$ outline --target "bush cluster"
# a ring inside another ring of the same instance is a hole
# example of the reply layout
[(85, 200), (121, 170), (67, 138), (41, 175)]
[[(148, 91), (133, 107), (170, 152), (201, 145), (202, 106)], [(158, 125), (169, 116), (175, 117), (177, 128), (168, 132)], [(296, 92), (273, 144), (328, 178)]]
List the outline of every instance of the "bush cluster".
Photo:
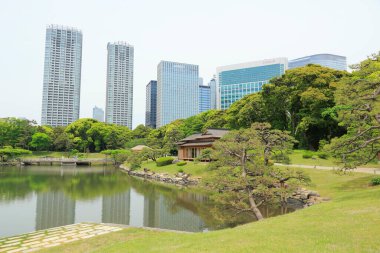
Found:
[(179, 161), (181, 162), (177, 162), (176, 165), (179, 166), (183, 166), (187, 164), (187, 162), (185, 161)]
[(168, 165), (172, 164), (172, 163), (174, 159), (173, 157), (161, 157), (156, 160), (156, 165), (159, 167)]
[(327, 159), (329, 157), (328, 153), (324, 152), (319, 152), (318, 151), (317, 156), (322, 159)]
[(325, 152), (321, 151), (317, 152), (309, 151), (304, 151), (302, 155), (303, 158), (305, 159), (309, 159), (315, 157), (315, 156), (321, 159), (327, 159), (329, 156), (329, 154)]
[(302, 156), (302, 158), (307, 159), (309, 159), (313, 157), (313, 153), (310, 151), (305, 151)]
[(380, 185), (380, 177), (376, 177), (372, 179), (371, 178), (371, 183), (373, 186)]

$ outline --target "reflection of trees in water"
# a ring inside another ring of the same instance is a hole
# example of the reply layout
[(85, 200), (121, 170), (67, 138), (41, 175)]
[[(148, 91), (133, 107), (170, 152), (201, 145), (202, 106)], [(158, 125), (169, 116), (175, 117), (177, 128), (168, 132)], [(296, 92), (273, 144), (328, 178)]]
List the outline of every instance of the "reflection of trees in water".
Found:
[(89, 200), (104, 195), (111, 195), (118, 192), (127, 191), (129, 188), (128, 178), (119, 173), (113, 173), (116, 171), (109, 168), (106, 174), (102, 173), (96, 173), (85, 174), (79, 173), (75, 175), (70, 174), (68, 175), (65, 174), (61, 175), (60, 172), (46, 174), (36, 173), (31, 170), (27, 170), (7, 168), (9, 170), (4, 173), (0, 174), (0, 200), (7, 200), (24, 199), (33, 192), (62, 191), (68, 196), (73, 199), (78, 199)]
[[(64, 216), (71, 221), (74, 217), (70, 214), (72, 205), (70, 201), (81, 200), (88, 200), (103, 196), (102, 213), (102, 221), (115, 223), (128, 224), (130, 212), (130, 188), (134, 188), (136, 192), (144, 196), (144, 226), (197, 231), (201, 230), (205, 227), (212, 229), (228, 227), (256, 220), (247, 213), (236, 214), (233, 210), (226, 209), (226, 205), (218, 205), (205, 194), (197, 192), (190, 188), (182, 188), (144, 181), (140, 179), (132, 178), (114, 169), (109, 169), (95, 173), (80, 173), (81, 169), (77, 169), (79, 173), (62, 173), (58, 169), (54, 172), (42, 173), (31, 170), (6, 168), (0, 175), (0, 201), (9, 201), (17, 199), (24, 199), (35, 190), (41, 200), (44, 195), (45, 203), (38, 204), (40, 214), (39, 228), (45, 228), (47, 224), (56, 224), (46, 221), (50, 217), (42, 213), (46, 206), (61, 198), (56, 193), (63, 194), (67, 200), (61, 200), (62, 208), (66, 210)], [(261, 207), (262, 214), (267, 217), (274, 216), (282, 213), (280, 207)], [(50, 216), (51, 219), (68, 224), (69, 220), (61, 220), (59, 212), (54, 211), (57, 217)], [(56, 207), (60, 206), (57, 201)]]
[[(213, 229), (236, 226), (236, 224), (240, 224), (252, 221), (252, 217), (246, 214), (240, 214), (237, 218), (230, 214), (230, 212), (223, 207), (216, 204), (210, 200), (206, 194), (199, 193), (190, 188), (179, 188), (175, 186), (168, 186), (156, 183), (148, 183), (140, 179), (136, 179), (132, 178), (130, 182), (132, 187), (139, 193), (145, 195), (144, 212), (144, 226), (163, 227), (163, 220), (166, 220), (166, 224), (175, 223), (177, 219), (182, 221), (180, 225), (179, 221), (176, 229), (181, 229), (182, 224), (188, 223), (188, 228), (194, 226), (194, 231), (199, 231), (206, 227)], [(161, 224), (159, 224), (159, 215), (161, 215)], [(172, 229), (175, 226), (166, 228)]]

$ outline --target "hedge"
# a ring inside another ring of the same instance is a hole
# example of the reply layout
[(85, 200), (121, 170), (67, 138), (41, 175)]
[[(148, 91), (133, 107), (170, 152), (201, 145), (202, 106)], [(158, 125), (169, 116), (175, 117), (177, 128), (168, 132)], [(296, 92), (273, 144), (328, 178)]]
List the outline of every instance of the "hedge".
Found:
[(185, 161), (181, 161), (177, 163), (177, 166), (183, 166), (187, 164), (187, 162)]
[(156, 160), (156, 164), (159, 168), (161, 166), (165, 166), (171, 164), (172, 164), (172, 163), (174, 159), (175, 158), (169, 157), (161, 157), (157, 159)]

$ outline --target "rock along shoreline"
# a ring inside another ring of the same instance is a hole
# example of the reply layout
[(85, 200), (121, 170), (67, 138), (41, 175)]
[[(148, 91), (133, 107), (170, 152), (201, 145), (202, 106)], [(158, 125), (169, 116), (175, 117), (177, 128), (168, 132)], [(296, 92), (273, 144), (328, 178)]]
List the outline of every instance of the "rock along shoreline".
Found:
[[(177, 174), (177, 177), (173, 177), (165, 173), (156, 173), (149, 170), (143, 171), (134, 171), (129, 169), (129, 168), (122, 164), (119, 167), (121, 170), (131, 176), (154, 181), (161, 182), (167, 184), (173, 184), (179, 186), (197, 186), (200, 182), (200, 178), (190, 178), (189, 174), (181, 173)], [(327, 201), (330, 199), (321, 197), (318, 192), (310, 190), (303, 188), (299, 188), (288, 198), (293, 200), (298, 201), (302, 204), (304, 208), (323, 202)]]
[(183, 173), (178, 175), (177, 177), (173, 177), (165, 173), (157, 173), (150, 171), (134, 171), (123, 165), (120, 165), (120, 169), (125, 172), (129, 174), (128, 175), (145, 179), (147, 179), (156, 181), (169, 184), (173, 184), (183, 186), (194, 186), (199, 184), (200, 180), (196, 178), (190, 178), (188, 174)]

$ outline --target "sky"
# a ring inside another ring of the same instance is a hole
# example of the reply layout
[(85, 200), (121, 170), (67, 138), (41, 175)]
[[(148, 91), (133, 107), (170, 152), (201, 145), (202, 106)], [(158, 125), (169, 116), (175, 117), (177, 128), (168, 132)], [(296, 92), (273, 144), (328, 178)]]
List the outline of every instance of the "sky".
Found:
[(56, 24), (75, 27), (81, 29), (83, 33), (81, 95), (80, 118), (92, 117), (92, 109), (95, 105), (104, 109), (105, 104), (106, 86), (107, 42), (125, 41), (134, 46), (134, 94), (133, 127), (145, 122), (145, 87), (148, 82), (157, 78), (157, 65), (162, 60), (166, 60), (200, 65), (200, 75), (207, 84), (219, 66), (278, 57), (287, 57), (291, 59), (318, 53), (329, 53), (347, 56), (348, 64), (358, 63), (369, 55), (380, 51), (380, 0), (374, 0), (232, 0), (104, 0), (0, 0), (0, 117), (23, 117), (40, 122), (41, 114), (43, 79), (45, 35), (47, 24)]

